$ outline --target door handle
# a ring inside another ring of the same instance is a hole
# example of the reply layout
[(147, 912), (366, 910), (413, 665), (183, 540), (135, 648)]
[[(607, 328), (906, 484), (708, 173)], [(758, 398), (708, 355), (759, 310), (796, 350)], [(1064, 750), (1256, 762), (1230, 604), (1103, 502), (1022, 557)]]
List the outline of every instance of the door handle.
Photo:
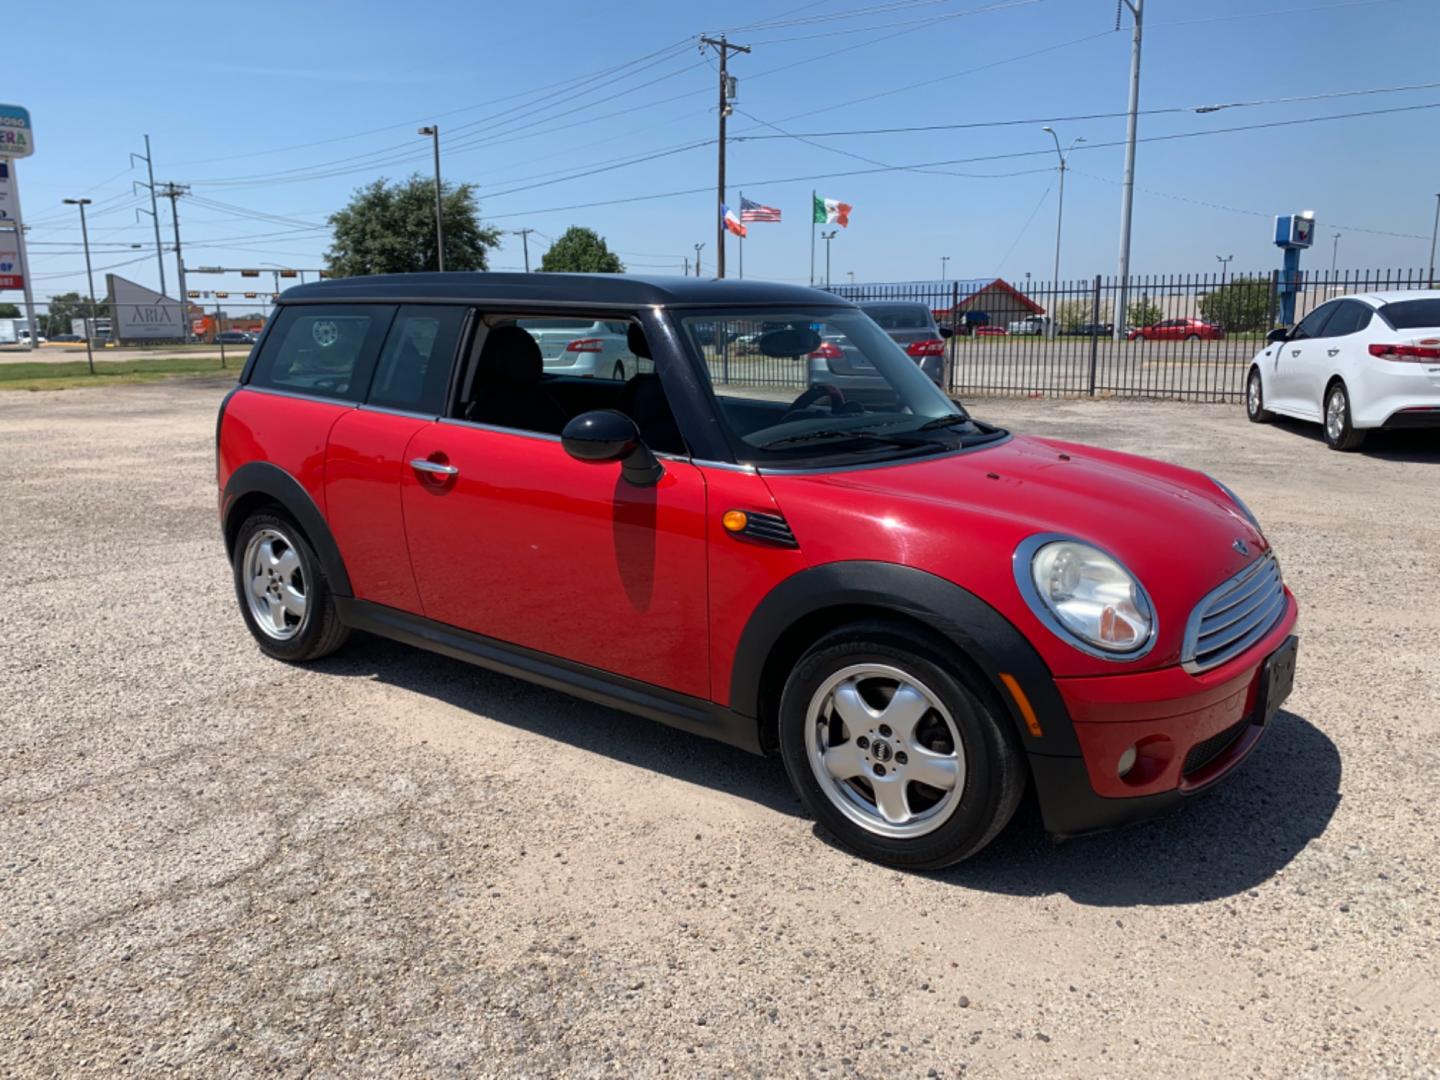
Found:
[(423, 473), (449, 477), (457, 475), (459, 471), (457, 467), (439, 463), (422, 458), (416, 458), (408, 462), (411, 468)]
[(1327, 355), (1332, 357), (1338, 354), (1341, 350), (1338, 348), (1331, 348), (1327, 350)]
[(1301, 350), (1295, 349), (1291, 351), (1292, 357), (1297, 357), (1301, 354)]

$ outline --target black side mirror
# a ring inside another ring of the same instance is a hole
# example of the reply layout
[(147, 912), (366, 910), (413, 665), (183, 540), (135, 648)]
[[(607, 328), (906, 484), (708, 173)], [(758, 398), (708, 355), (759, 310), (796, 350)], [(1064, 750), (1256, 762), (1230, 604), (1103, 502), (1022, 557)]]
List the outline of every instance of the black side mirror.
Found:
[(1273, 344), (1283, 342), (1288, 339), (1290, 331), (1285, 328), (1276, 328), (1269, 331), (1266, 336), (1266, 341)]
[(628, 415), (615, 410), (594, 410), (579, 415), (567, 423), (561, 434), (562, 446), (569, 455), (577, 460), (592, 463), (621, 462), (622, 474), (627, 481), (638, 486), (650, 486), (658, 482), (663, 474), (663, 467), (642, 440), (637, 425)]
[(940, 338), (945, 339), (949, 339), (953, 337), (955, 333), (954, 329), (947, 325), (941, 325), (937, 327)]

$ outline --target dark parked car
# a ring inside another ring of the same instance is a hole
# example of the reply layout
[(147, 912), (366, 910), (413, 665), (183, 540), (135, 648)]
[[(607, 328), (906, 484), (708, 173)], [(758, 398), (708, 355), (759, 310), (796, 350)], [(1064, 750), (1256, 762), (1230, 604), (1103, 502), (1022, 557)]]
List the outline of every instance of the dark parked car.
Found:
[[(938, 327), (930, 308), (924, 303), (901, 301), (866, 301), (858, 305), (921, 369), (938, 386), (944, 386), (945, 339), (952, 336), (953, 330)], [(823, 338), (820, 348), (810, 354), (809, 382), (811, 386), (833, 386), (855, 399), (886, 397), (889, 393), (889, 384), (875, 369), (864, 353), (844, 339), (844, 335), (831, 335)]]
[(256, 340), (256, 335), (247, 331), (231, 330), (219, 332), (215, 337), (215, 343), (243, 345), (253, 345)]
[[(1204, 474), (1163, 462), (1005, 431), (968, 416), (861, 309), (819, 290), (752, 282), (594, 275), (453, 273), (365, 277), (305, 284), (286, 292), (221, 410), (217, 430), (219, 516), (241, 615), (264, 653), (292, 663), (319, 659), (359, 629), (453, 656), (761, 753), (778, 751), (807, 810), (853, 850), (900, 867), (943, 867), (984, 848), (1033, 788), (1048, 829), (1071, 835), (1134, 820), (1174, 806), (1233, 772), (1256, 745), (1292, 687), (1297, 610), (1266, 537), (1237, 496)], [(784, 369), (831, 341), (862, 359), (888, 392), (870, 405), (826, 384), (784, 401), (770, 385), (715, 384), (701, 326), (759, 326), (758, 355)], [(655, 369), (624, 380), (546, 373), (538, 343), (523, 323), (543, 316), (624, 322), (629, 348)]]

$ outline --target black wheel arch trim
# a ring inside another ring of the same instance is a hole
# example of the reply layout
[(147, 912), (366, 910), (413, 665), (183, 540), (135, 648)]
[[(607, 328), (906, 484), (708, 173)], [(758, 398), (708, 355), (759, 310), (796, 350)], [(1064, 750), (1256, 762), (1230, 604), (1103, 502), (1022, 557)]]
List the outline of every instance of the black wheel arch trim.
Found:
[(285, 470), (271, 462), (248, 462), (235, 470), (227, 481), (224, 491), (221, 516), (227, 555), (233, 559), (233, 546), (236, 532), (243, 523), (235, 511), (250, 495), (263, 494), (276, 503), (296, 520), (319, 558), (332, 593), (339, 597), (351, 597), (353, 591), (340, 551), (322, 513), (301, 484)]
[[(1047, 665), (1023, 635), (1007, 619), (986, 602), (960, 586), (928, 572), (899, 564), (876, 561), (843, 561), (803, 569), (775, 586), (752, 612), (737, 646), (731, 678), (730, 707), (737, 713), (762, 721), (762, 689), (768, 659), (787, 632), (802, 620), (828, 609), (859, 608), (885, 610), (921, 623), (951, 643), (986, 678), (998, 699), (1004, 703), (1026, 753), (1078, 757), (1081, 753), (1071, 720)], [(1001, 671), (1013, 677), (1028, 699), (1043, 734), (1033, 735), (1013, 694), (998, 677)]]

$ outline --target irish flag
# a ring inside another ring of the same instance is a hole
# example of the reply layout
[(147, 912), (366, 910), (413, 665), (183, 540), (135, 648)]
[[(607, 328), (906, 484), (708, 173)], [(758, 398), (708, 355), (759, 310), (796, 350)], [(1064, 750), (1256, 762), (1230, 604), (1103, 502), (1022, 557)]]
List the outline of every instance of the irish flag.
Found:
[(815, 195), (813, 221), (817, 224), (837, 224), (843, 227), (848, 227), (848, 217), (853, 206), (835, 199), (822, 198)]

